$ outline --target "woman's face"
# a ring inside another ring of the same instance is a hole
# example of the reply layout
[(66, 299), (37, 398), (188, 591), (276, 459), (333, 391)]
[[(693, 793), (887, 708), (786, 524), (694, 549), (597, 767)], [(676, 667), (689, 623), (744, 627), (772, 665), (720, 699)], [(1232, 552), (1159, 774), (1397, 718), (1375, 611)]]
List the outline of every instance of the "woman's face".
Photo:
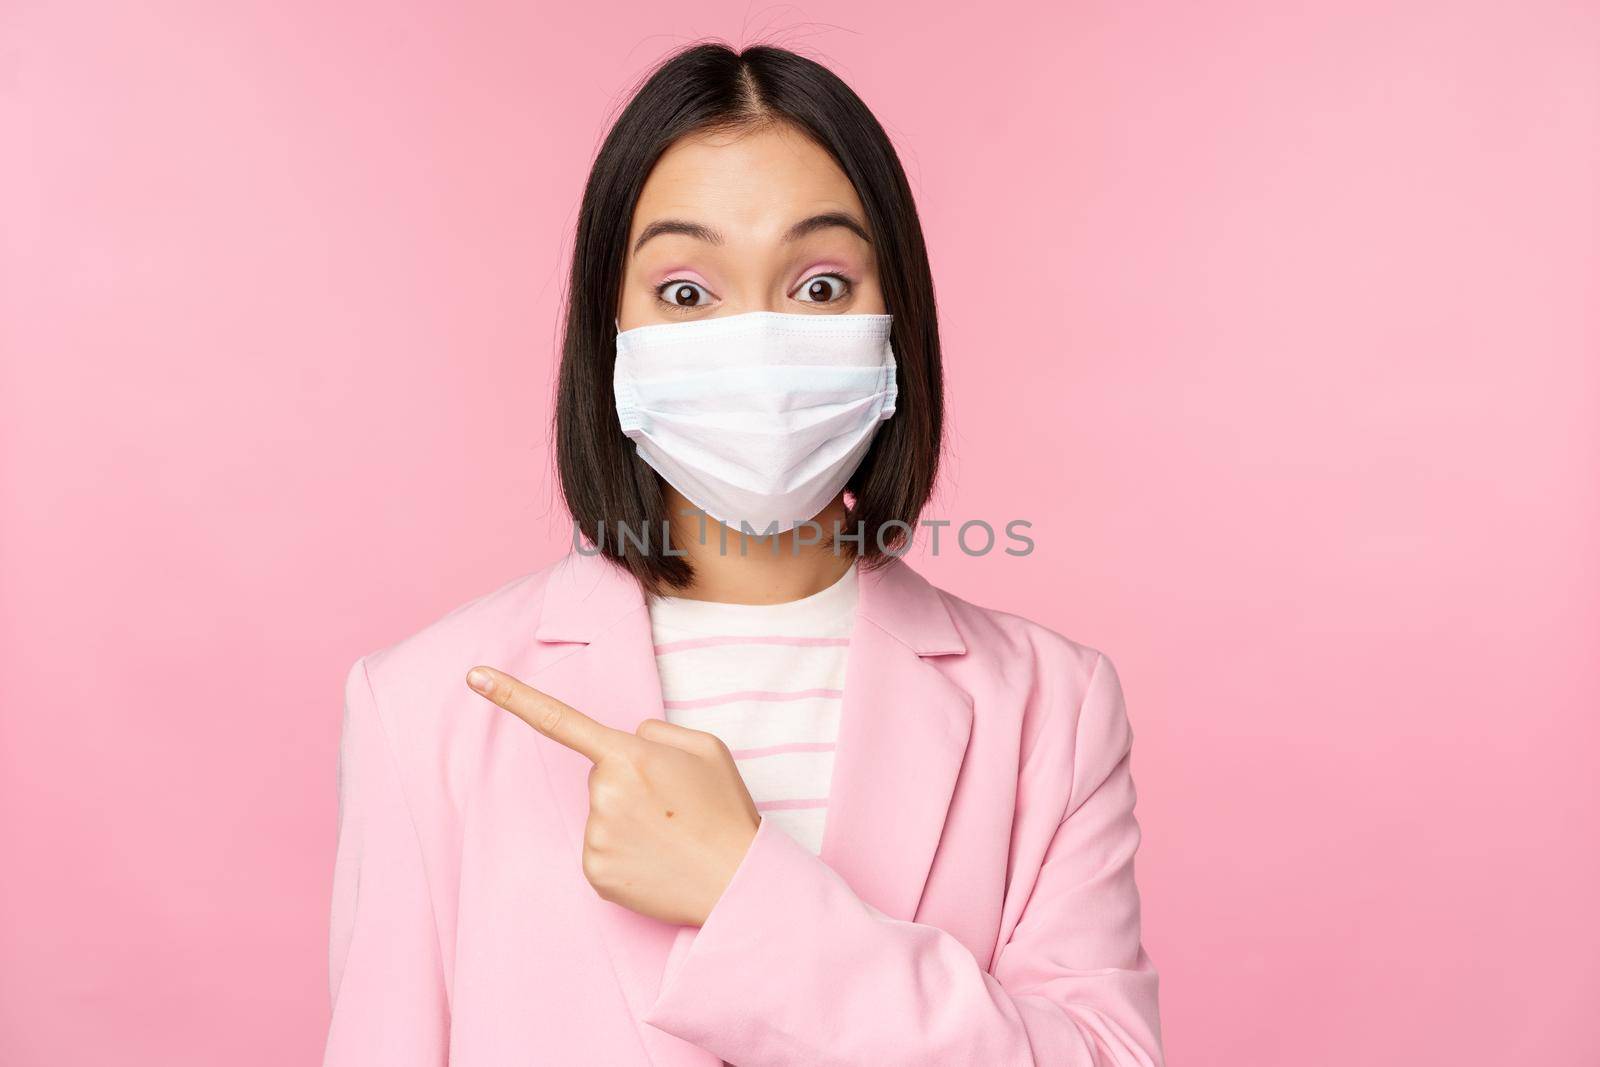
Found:
[(680, 140), (665, 152), (648, 177), (636, 206), (629, 238), (618, 317), (621, 330), (657, 323), (699, 320), (756, 311), (819, 314), (864, 314), (885, 312), (865, 216), (853, 186), (829, 154), (793, 128), (780, 125), (753, 131), (701, 135)]

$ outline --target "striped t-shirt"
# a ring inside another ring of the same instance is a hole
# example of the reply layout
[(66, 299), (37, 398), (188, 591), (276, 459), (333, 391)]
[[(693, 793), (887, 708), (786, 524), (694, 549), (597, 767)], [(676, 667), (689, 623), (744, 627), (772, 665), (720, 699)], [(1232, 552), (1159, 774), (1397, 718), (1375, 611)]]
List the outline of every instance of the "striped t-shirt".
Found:
[(814, 853), (820, 855), (839, 729), (848, 644), (857, 602), (858, 582), (855, 565), (830, 587), (803, 599), (768, 605), (744, 605), (669, 597), (652, 599), (649, 613), (667, 721), (716, 735), (728, 746), (759, 813)]

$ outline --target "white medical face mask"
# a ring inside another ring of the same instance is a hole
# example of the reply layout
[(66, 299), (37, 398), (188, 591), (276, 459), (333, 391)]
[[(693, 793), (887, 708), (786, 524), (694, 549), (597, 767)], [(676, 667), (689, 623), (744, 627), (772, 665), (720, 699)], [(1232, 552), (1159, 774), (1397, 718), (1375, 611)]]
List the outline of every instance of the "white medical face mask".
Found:
[(614, 380), (615, 403), (623, 432), (636, 443), (637, 453), (683, 496), (714, 519), (738, 530), (744, 522), (757, 533), (784, 532), (818, 514), (844, 487), (866, 453), (878, 425), (894, 413), (897, 388), (888, 314), (827, 315), (760, 311), (690, 322), (646, 325), (618, 333)]

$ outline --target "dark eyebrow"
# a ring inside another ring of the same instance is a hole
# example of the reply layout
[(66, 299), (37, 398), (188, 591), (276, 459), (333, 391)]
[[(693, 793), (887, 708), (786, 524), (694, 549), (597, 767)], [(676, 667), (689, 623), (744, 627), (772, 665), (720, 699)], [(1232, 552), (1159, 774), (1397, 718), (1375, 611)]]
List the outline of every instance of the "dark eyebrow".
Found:
[[(644, 228), (634, 246), (634, 255), (649, 239), (666, 234), (679, 234), (704, 242), (717, 245), (724, 244), (724, 239), (721, 233), (704, 225), (686, 220), (669, 218), (654, 221)], [(828, 212), (811, 216), (796, 223), (783, 235), (782, 242), (791, 242), (819, 230), (831, 227), (841, 227), (850, 231), (870, 245), (871, 240), (863, 226), (852, 216), (843, 212)]]
[(684, 220), (667, 218), (654, 221), (644, 228), (634, 246), (635, 255), (645, 243), (654, 237), (666, 234), (681, 234), (708, 243), (720, 245), (725, 241), (720, 233), (704, 225)]
[(856, 235), (869, 246), (872, 242), (864, 227), (851, 215), (843, 212), (828, 212), (809, 217), (796, 223), (783, 237), (783, 242), (791, 242), (818, 230), (833, 227), (843, 227)]

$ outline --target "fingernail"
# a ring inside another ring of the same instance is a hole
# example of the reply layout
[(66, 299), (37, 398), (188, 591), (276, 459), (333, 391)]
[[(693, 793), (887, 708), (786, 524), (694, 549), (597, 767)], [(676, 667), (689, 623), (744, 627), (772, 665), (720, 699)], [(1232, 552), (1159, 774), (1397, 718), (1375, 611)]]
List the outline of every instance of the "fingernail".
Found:
[(488, 672), (478, 668), (474, 668), (469, 673), (467, 677), (468, 684), (477, 691), (486, 695), (493, 690), (493, 681)]

